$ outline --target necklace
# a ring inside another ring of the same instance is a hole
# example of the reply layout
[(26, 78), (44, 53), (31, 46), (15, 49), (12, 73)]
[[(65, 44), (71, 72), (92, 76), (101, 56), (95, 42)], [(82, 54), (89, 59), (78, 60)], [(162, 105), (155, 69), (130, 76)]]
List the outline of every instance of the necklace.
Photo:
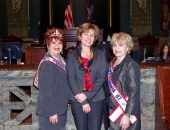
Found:
[(60, 54), (58, 57), (57, 57), (53, 55), (49, 52), (46, 53), (49, 54), (55, 59), (59, 61), (65, 65), (66, 65), (66, 63)]
[[(93, 53), (90, 49), (90, 55), (88, 56), (88, 60), (91, 60), (93, 57)], [(78, 60), (82, 65), (82, 61), (83, 62), (81, 57), (79, 56), (78, 55)]]

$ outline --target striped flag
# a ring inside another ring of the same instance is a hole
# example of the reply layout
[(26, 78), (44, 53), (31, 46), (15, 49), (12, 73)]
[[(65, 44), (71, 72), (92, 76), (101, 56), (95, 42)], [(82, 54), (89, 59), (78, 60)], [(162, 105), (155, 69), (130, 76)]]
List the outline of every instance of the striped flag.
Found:
[(91, 23), (94, 23), (95, 22), (94, 15), (94, 5), (93, 0), (89, 0), (88, 2), (87, 11), (87, 21)]
[(65, 13), (64, 25), (64, 29), (67, 29), (71, 27), (74, 27), (73, 19), (72, 12), (72, 5), (71, 0), (66, 0), (66, 4)]

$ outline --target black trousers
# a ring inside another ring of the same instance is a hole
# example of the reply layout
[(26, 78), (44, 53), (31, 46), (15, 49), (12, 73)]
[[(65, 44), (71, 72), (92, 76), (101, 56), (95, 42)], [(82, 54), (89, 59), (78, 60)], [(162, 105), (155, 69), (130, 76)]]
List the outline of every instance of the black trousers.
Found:
[(109, 113), (109, 108), (107, 103), (106, 102), (107, 99), (106, 98), (104, 105), (104, 126), (105, 130), (109, 130), (108, 129), (110, 126), (110, 121), (108, 117)]
[(77, 130), (101, 130), (102, 117), (104, 109), (104, 100), (96, 102), (89, 102), (90, 108), (91, 106), (91, 110), (88, 114), (84, 113), (82, 108), (79, 103), (71, 101), (71, 108), (75, 123)]

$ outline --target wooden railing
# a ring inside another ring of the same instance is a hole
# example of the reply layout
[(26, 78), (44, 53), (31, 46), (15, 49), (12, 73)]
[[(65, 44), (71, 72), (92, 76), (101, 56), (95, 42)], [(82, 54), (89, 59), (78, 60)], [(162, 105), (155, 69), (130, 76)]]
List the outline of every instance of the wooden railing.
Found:
[(162, 67), (158, 66), (157, 68), (158, 76), (159, 86), (160, 102), (160, 107), (162, 119), (168, 124), (168, 125), (170, 129), (170, 68), (169, 66), (165, 67)]

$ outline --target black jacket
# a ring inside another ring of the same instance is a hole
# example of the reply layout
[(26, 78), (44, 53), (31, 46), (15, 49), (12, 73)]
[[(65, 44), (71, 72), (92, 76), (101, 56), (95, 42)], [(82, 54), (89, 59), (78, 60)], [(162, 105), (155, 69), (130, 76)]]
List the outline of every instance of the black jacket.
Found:
[(74, 97), (76, 95), (79, 93), (83, 93), (88, 97), (86, 98), (88, 99), (81, 103), (81, 105), (83, 105), (87, 103), (87, 100), (95, 102), (105, 99), (105, 96), (103, 88), (103, 84), (105, 80), (106, 70), (106, 61), (105, 52), (101, 50), (95, 48), (94, 53), (93, 61), (90, 67), (91, 69), (90, 73), (92, 78), (93, 83), (93, 87), (91, 91), (83, 91), (84, 78), (85, 72), (84, 70), (80, 68), (80, 64), (78, 61), (78, 55), (77, 50), (75, 50), (69, 53), (67, 59), (67, 72), (69, 85), (71, 89), (70, 100), (73, 101), (77, 102)]
[[(140, 121), (140, 68), (137, 62), (130, 58), (131, 56), (128, 54), (127, 54), (120, 64), (114, 68), (114, 70), (112, 75), (112, 79), (114, 83), (120, 91), (124, 96), (129, 95), (129, 97), (125, 111), (125, 113), (132, 115), (136, 115), (138, 117), (138, 121), (137, 121), (132, 125), (128, 129), (139, 130), (141, 126)], [(115, 109), (117, 105), (116, 101), (110, 96), (109, 106), (111, 109)]]
[[(66, 118), (67, 106), (69, 97), (70, 89), (68, 85), (67, 79), (67, 75), (65, 71), (59, 67), (54, 64), (50, 62), (45, 61), (43, 62), (42, 62), (39, 68), (38, 79), (38, 86), (39, 90), (38, 93), (37, 102), (36, 111), (38, 115), (42, 115), (48, 117), (52, 116), (56, 114), (57, 114), (61, 117)], [(58, 123), (58, 129), (64, 127), (64, 124), (67, 122), (62, 122)], [(51, 57), (49, 53), (45, 56)], [(63, 126), (60, 126), (61, 125)]]

